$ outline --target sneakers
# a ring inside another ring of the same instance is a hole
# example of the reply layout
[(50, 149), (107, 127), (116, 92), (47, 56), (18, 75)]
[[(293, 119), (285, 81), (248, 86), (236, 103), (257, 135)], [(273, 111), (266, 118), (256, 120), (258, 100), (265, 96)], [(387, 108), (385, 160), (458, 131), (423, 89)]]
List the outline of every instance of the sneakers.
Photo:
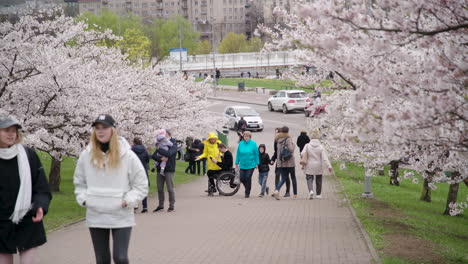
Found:
[(266, 195), (269, 195), (269, 187), (266, 187)]
[(249, 198), (250, 196), (250, 194), (245, 194), (245, 198)]
[(312, 191), (310, 191), (309, 195), (309, 199), (312, 200), (313, 198), (314, 192)]
[(145, 208), (143, 209), (142, 209), (141, 213), (147, 213), (149, 211)]
[(272, 195), (276, 200), (280, 200), (279, 195), (279, 193), (276, 189)]
[(286, 192), (284, 196), (285, 197), (290, 197), (290, 196), (289, 192)]
[(321, 199), (323, 197), (321, 195), (317, 195), (316, 197), (317, 199)]
[(167, 211), (168, 212), (173, 212), (175, 210), (174, 207), (169, 207)]
[(295, 200), (297, 198), (297, 194), (294, 194), (293, 197)]
[(163, 207), (158, 206), (157, 208), (153, 210), (153, 213), (156, 212), (160, 211), (164, 209)]
[(264, 197), (264, 193), (261, 193), (257, 196), (261, 198)]

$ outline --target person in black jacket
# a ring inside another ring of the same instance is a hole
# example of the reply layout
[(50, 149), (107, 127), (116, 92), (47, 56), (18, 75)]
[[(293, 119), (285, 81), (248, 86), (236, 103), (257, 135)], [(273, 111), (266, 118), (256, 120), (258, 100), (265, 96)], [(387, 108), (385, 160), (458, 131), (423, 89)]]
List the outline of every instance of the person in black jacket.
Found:
[[(131, 149), (138, 157), (140, 160), (145, 170), (148, 180), (148, 187), (150, 183), (150, 182), (148, 174), (148, 166), (150, 159), (149, 154), (142, 142), (142, 141), (139, 137), (135, 137), (133, 141), (134, 144)], [(142, 201), (143, 208), (142, 209), (141, 213), (146, 213), (147, 211), (147, 197), (145, 197)]]
[(184, 156), (184, 160), (189, 163), (188, 164), (187, 168), (185, 169), (185, 173), (195, 174), (195, 160), (196, 154), (195, 156), (196, 151), (192, 148), (193, 142), (194, 142), (192, 137), (187, 137), (185, 142), (186, 144), (186, 152)]
[(232, 153), (228, 150), (227, 146), (222, 143), (219, 143), (218, 146), (219, 151), (222, 153), (221, 159), (223, 160), (220, 162), (219, 162), (214, 159), (212, 159), (213, 163), (217, 164), (221, 169), (221, 171), (232, 171), (233, 167), (233, 157)]
[(13, 263), (13, 255), (19, 251), (21, 263), (32, 263), (36, 261), (37, 248), (46, 242), (46, 235), (42, 221), (48, 210), (51, 198), (52, 198), (47, 180), (40, 159), (33, 149), (20, 144), (22, 140), (21, 125), (17, 120), (9, 116), (0, 116), (0, 172), (1, 176), (0, 185), (0, 263)]
[[(281, 128), (275, 128), (275, 132), (274, 149), (274, 153), (272, 157), (271, 158), (270, 165), (274, 165), (277, 158), (277, 144), (276, 137), (280, 132), (281, 134)], [(280, 174), (279, 170), (276, 165), (275, 168), (275, 186), (277, 186), (279, 182), (280, 178)], [(286, 192), (284, 196), (285, 197), (289, 197), (290, 195), (289, 190), (290, 192), (290, 181), (289, 177), (287, 177), (286, 182)]]
[[(200, 139), (195, 139), (192, 145), (191, 144), (191, 149), (195, 151), (193, 154), (193, 157), (196, 157), (201, 155), (202, 154), (204, 145), (203, 144)], [(195, 164), (193, 168), (195, 174), (195, 167), (196, 169), (197, 175), (201, 176), (200, 175), (200, 164), (202, 161), (194, 159), (194, 164)], [(205, 166), (206, 168), (206, 165)]]
[[(169, 195), (169, 207), (167, 211), (170, 212), (174, 211), (175, 200), (174, 181), (174, 177), (176, 165), (177, 146), (176, 141), (168, 130), (166, 130), (166, 137), (170, 139), (173, 144), (167, 151), (161, 148), (158, 149), (152, 154), (152, 158), (159, 163), (157, 166), (157, 178), (158, 198), (159, 204), (157, 208), (152, 212), (157, 212), (164, 209), (164, 202), (165, 198), (164, 189), (164, 184), (166, 184)], [(162, 161), (166, 161), (166, 166), (164, 171), (164, 175), (161, 174), (161, 169), (160, 165)]]
[(264, 144), (260, 144), (258, 150), (259, 148), (259, 152), (260, 158), (259, 156), (260, 163), (258, 167), (259, 173), (259, 183), (261, 187), (261, 192), (258, 197), (263, 197), (265, 194), (265, 192), (268, 196), (269, 192), (269, 188), (265, 185), (267, 185), (267, 180), (269, 172), (270, 158), (268, 153), (266, 153), (266, 148)]
[(310, 142), (310, 139), (308, 135), (307, 137), (307, 132), (305, 131), (301, 131), (300, 135), (297, 139), (297, 143), (296, 143), (299, 148), (300, 153), (302, 153), (302, 151), (305, 145)]

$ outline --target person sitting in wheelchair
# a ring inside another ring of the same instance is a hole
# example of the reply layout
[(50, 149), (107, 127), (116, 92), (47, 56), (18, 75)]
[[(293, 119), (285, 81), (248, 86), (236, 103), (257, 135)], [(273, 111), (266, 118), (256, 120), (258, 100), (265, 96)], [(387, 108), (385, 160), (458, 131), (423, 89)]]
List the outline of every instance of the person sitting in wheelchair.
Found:
[[(219, 152), (220, 150), (219, 158), (221, 158), (221, 162), (216, 160), (217, 159), (212, 159), (212, 162), (219, 166), (221, 170), (218, 174), (218, 175), (224, 172), (229, 172), (234, 173), (233, 164), (233, 156), (232, 154), (227, 147), (227, 146), (222, 143), (219, 143), (218, 146)], [(231, 181), (231, 188), (235, 188), (236, 186), (233, 182), (234, 178), (232, 178)]]

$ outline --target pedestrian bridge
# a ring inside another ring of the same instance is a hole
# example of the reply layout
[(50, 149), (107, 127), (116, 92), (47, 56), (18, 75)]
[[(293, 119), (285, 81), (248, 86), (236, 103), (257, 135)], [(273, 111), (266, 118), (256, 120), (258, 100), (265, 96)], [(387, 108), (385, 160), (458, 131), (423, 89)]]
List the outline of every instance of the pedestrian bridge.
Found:
[(220, 54), (220, 53), (201, 55), (189, 55), (186, 59), (181, 62), (179, 60), (169, 59), (160, 67), (161, 71), (166, 72), (170, 72), (179, 71), (182, 63), (182, 71), (197, 73), (213, 72), (216, 67), (224, 73), (231, 72), (245, 72), (250, 71), (253, 77), (257, 71), (258, 72), (263, 75), (268, 72), (274, 74), (276, 68), (280, 68), (294, 66), (303, 66), (302, 62), (293, 55), (293, 53), (286, 51), (279, 51), (277, 52), (261, 52), (239, 53)]

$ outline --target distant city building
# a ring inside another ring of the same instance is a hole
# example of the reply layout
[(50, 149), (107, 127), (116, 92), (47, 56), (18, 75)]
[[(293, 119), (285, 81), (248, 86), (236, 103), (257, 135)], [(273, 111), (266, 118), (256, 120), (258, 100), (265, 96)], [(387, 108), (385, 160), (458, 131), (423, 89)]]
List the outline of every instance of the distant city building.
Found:
[[(193, 23), (195, 29), (201, 33), (201, 39), (211, 41), (216, 47), (229, 32), (242, 33), (246, 34), (247, 38), (251, 38), (257, 25), (261, 23), (268, 25), (273, 25), (278, 22), (273, 14), (273, 10), (278, 7), (288, 10), (294, 9), (292, 6), (292, 0), (28, 0), (3, 0), (9, 4), (0, 5), (0, 14), (18, 14), (19, 10), (25, 10), (26, 4), (39, 5), (46, 8), (52, 5), (60, 4), (64, 6), (65, 10), (65, 14), (73, 16), (89, 12), (99, 15), (105, 8), (120, 15), (126, 14), (130, 12), (145, 19), (168, 19), (177, 15), (181, 15)], [(305, 0), (305, 2), (310, 2), (314, 0)]]

